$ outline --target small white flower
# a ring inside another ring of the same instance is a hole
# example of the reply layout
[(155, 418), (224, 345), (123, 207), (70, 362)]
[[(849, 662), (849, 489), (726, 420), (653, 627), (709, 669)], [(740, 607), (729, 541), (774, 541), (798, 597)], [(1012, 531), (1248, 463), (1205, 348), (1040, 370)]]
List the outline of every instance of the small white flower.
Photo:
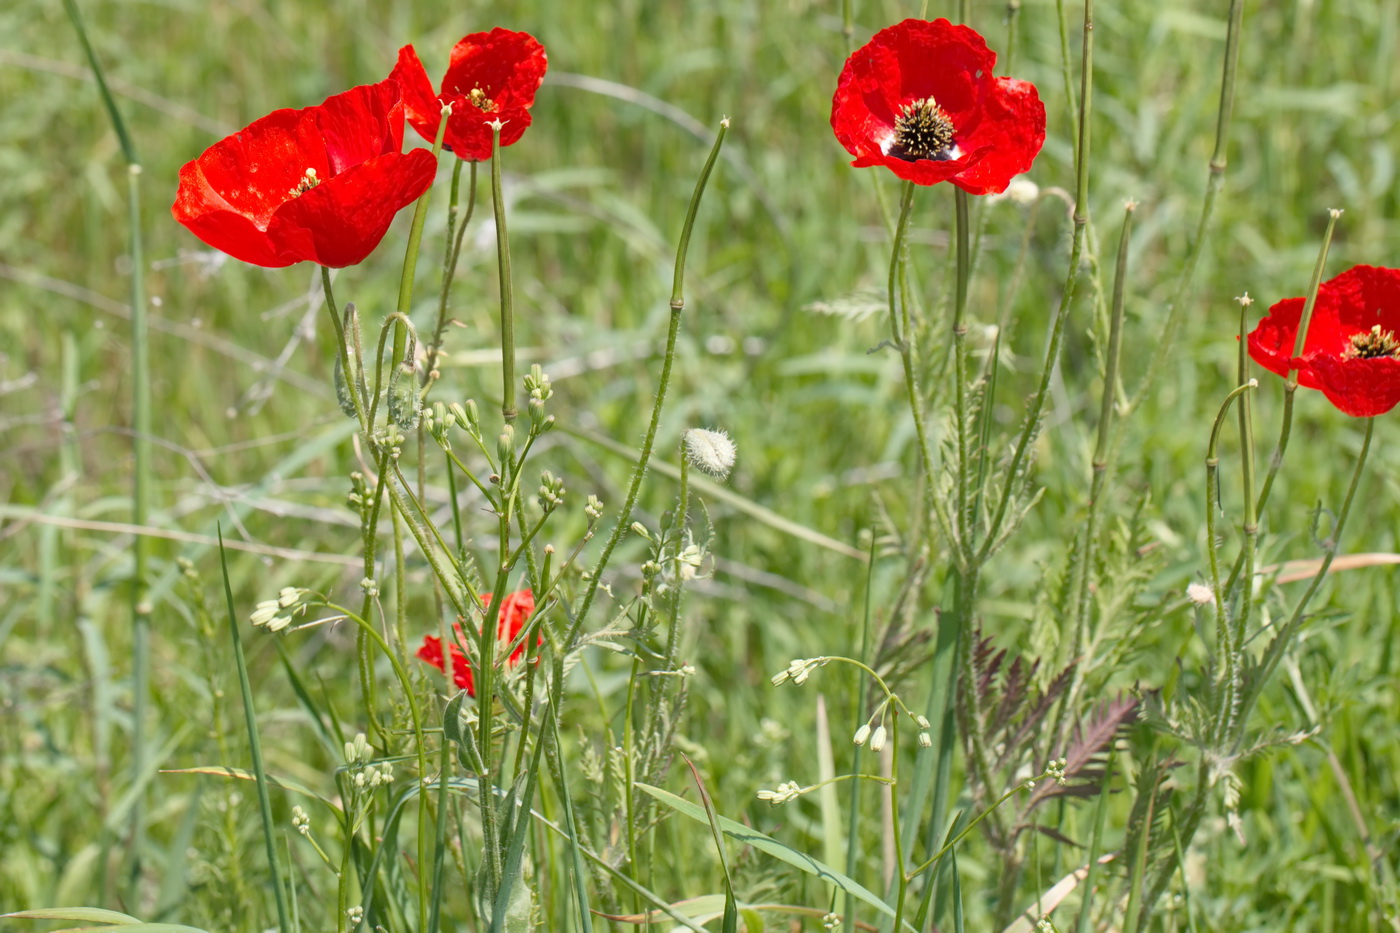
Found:
[(870, 749), (874, 752), (881, 752), (886, 743), (887, 731), (884, 725), (877, 725), (872, 734), (870, 740)]
[(1187, 585), (1186, 594), (1187, 598), (1193, 603), (1199, 606), (1203, 606), (1213, 604), (1215, 600), (1212, 589), (1208, 586), (1200, 583), (1193, 582)]
[(858, 728), (853, 737), (853, 743), (857, 746), (863, 746), (871, 734), (871, 727), (869, 723), (865, 723)]

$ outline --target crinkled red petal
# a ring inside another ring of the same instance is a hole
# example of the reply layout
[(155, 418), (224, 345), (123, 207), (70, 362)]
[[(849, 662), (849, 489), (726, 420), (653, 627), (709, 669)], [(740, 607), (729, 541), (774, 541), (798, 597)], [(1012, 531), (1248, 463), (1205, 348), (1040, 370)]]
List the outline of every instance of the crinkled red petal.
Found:
[(333, 176), (378, 156), (400, 152), (402, 147), (404, 108), (399, 83), (392, 77), (377, 84), (357, 87), (329, 98), (313, 111)]
[(357, 264), (365, 259), (380, 242), (397, 212), (417, 199), (431, 186), (436, 170), (436, 161), (427, 149), (415, 149), (405, 154), (393, 153), (372, 158), (288, 201), (274, 216), (267, 233), (283, 257), (309, 260), (334, 268)]
[(398, 59), (390, 75), (400, 86), (407, 121), (420, 135), (430, 142), (435, 141), (437, 129), (440, 121), (442, 104), (413, 46), (408, 44), (400, 49)]
[[(455, 45), (439, 93), (428, 100), (423, 97), (424, 86), (431, 93), (423, 68), (411, 46), (403, 48), (394, 75), (413, 85), (413, 91), (407, 91), (409, 123), (427, 140), (434, 141), (439, 123), (441, 101), (454, 105), (444, 136), (444, 146), (460, 158), (475, 161), (489, 160), (492, 146), (492, 122), (501, 121), (501, 146), (508, 146), (518, 141), (532, 122), (529, 111), (547, 69), (547, 56), (542, 45), (529, 34), (499, 28), (466, 36)], [(486, 112), (471, 104), (469, 94), (477, 88), (496, 104), (494, 111)]]

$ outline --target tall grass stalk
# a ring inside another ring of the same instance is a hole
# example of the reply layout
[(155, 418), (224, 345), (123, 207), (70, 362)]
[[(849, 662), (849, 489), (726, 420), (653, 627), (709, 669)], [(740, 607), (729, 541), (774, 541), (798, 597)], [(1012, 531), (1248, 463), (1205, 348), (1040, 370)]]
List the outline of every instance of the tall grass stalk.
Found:
[(1204, 250), (1216, 204), (1224, 185), (1227, 162), (1229, 137), (1234, 108), (1235, 86), (1243, 17), (1244, 0), (1231, 0), (1229, 12), (1213, 153), (1208, 166), (1208, 180), (1194, 237), (1190, 245), (1167, 311), (1167, 319), (1155, 351), (1145, 371), (1143, 379), (1128, 406), (1129, 411), (1135, 410), (1152, 390), (1163, 366), (1169, 357), (1186, 303), (1189, 297), (1199, 259)]
[[(132, 419), (131, 441), (133, 462), (131, 510), (132, 525), (144, 530), (148, 523), (151, 477), (150, 439), (152, 434), (148, 311), (145, 290), (145, 270), (140, 203), (142, 166), (133, 141), (90, 41), (76, 0), (64, 0), (64, 7), (81, 44), (127, 166), (127, 230), (130, 264), (130, 291)], [(152, 606), (149, 599), (150, 540), (144, 533), (135, 534), (132, 545), (133, 566), (129, 594), (132, 623), (132, 678), (131, 783), (138, 791), (129, 817), (131, 884), (129, 900), (136, 900), (141, 860), (145, 848), (146, 814), (145, 808), (148, 759), (147, 707), (150, 691), (150, 638)]]

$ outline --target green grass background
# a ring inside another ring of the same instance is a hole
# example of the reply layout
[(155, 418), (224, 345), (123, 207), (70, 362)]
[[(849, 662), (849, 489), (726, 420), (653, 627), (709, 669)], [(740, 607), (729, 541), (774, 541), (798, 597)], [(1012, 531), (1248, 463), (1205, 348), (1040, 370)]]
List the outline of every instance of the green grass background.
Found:
[[(178, 167), (220, 136), (279, 106), (300, 107), (387, 74), (399, 45), (412, 41), (434, 75), (461, 34), (498, 25), (531, 31), (547, 46), (551, 66), (526, 137), (506, 153), (521, 360), (547, 365), (561, 425), (633, 445), (641, 439), (664, 331), (671, 251), (708, 139), (723, 114), (734, 126), (694, 234), (682, 351), (658, 450), (668, 461), (685, 426), (726, 428), (740, 448), (731, 490), (819, 533), (860, 547), (880, 500), (901, 523), (916, 460), (896, 356), (866, 352), (886, 335), (885, 319), (805, 310), (882, 287), (889, 246), (874, 187), (895, 196), (894, 178), (854, 169), (828, 129), (829, 100), (845, 53), (838, 2), (763, 0), (376, 4), (166, 1), (81, 4), (143, 161), (143, 212), (154, 320), (155, 528), (316, 552), (321, 561), (231, 553), (230, 570), (241, 610), (291, 584), (353, 593), (358, 537), (348, 508), (349, 429), (329, 390), (330, 360), (314, 268), (262, 270), (215, 256), (169, 218)], [(99, 901), (126, 882), (96, 865), (104, 840), (120, 849), (130, 801), (129, 535), (52, 521), (127, 522), (131, 471), (124, 180), (119, 148), (59, 4), (18, 0), (0, 8), (0, 621), (0, 909)], [(1179, 591), (1203, 571), (1202, 458), (1210, 420), (1233, 379), (1237, 294), (1266, 304), (1304, 292), (1328, 207), (1345, 207), (1327, 275), (1357, 263), (1400, 265), (1398, 0), (1300, 0), (1247, 4), (1226, 189), (1168, 367), (1126, 430), (1113, 509), (1121, 515), (1143, 494), (1164, 562), (1153, 592)], [(819, 852), (815, 801), (772, 812), (753, 793), (780, 780), (813, 781), (815, 693), (843, 707), (847, 675), (822, 673), (801, 691), (767, 685), (791, 657), (848, 650), (859, 630), (865, 573), (858, 562), (711, 500), (719, 567), (689, 600), (685, 655), (698, 669), (684, 733), (720, 810)], [(1169, 1), (1099, 5), (1090, 208), (1107, 268), (1126, 197), (1141, 201), (1131, 257), (1124, 369), (1134, 381), (1154, 348), (1199, 209), (1214, 130), (1226, 4)], [(1367, 856), (1317, 742), (1256, 759), (1243, 768), (1246, 845), (1209, 823), (1199, 837), (1191, 902), (1205, 930), (1367, 929)], [(1395, 865), (1400, 816), (1395, 571), (1377, 567), (1344, 572), (1326, 591), (1299, 657), (1301, 676), (1383, 858)], [(134, 912), (221, 929), (263, 929), (270, 917), (252, 795), (205, 777), (151, 776), (152, 855)], [(1047, 495), (987, 574), (982, 622), (999, 643), (1027, 650), (1039, 583), (1081, 518), (1099, 396), (1092, 302), (1077, 302), (1036, 463)], [(192, 560), (215, 607), (218, 558), (200, 541), (158, 541), (154, 725), (160, 768), (247, 762), (241, 729), (214, 735), (215, 707), (237, 697), (225, 643), (202, 628), (174, 559)], [(1266, 519), (1265, 562), (1314, 556), (1310, 510), (1337, 505), (1361, 432), (1315, 393), (1301, 392), (1287, 467)], [(496, 385), (494, 248), (483, 210), (472, 223), (456, 286), (442, 399), (476, 397), (488, 411)], [(1040, 212), (995, 413), (1005, 431), (1016, 427), (1063, 277), (1068, 225), (1052, 200)], [(1072, 121), (1061, 83), (1055, 4), (1030, 0), (1020, 10), (1012, 73), (1037, 83), (1049, 114), (1048, 140), (1029, 178), (1072, 189)], [(249, 643), (269, 769), (323, 787), (332, 763), (315, 744), (265, 638)], [(588, 491), (616, 508), (629, 464), (585, 437), (556, 430), (540, 464), (566, 476), (575, 509), (552, 532), (561, 549), (576, 540)], [(1384, 417), (1344, 551), (1397, 552), (1397, 423)], [(975, 335), (1003, 312), (1026, 212), (1007, 202), (981, 205), (987, 236), (970, 303)], [(949, 288), (950, 188), (917, 193), (913, 258), (929, 315), (940, 314)], [(393, 305), (407, 214), (365, 265), (338, 273), (337, 292), (374, 321)], [(673, 900), (721, 890), (712, 848), (689, 826), (670, 829), (657, 889)], [(354, 720), (349, 634), (330, 631), (286, 643), (302, 668)], [(1161, 684), (1191, 626), (1184, 612), (1155, 623), (1113, 682)], [(571, 699), (570, 730), (587, 737), (620, 708), (625, 668), (594, 656), (602, 707), (582, 688)], [(825, 894), (753, 857), (740, 866), (741, 899), (779, 891), (820, 904)], [(430, 321), (444, 233), (441, 184), (426, 235), (415, 316)], [(1256, 714), (1291, 729), (1313, 724), (1281, 677)], [(918, 3), (856, 2), (857, 41), (918, 9)], [(1273, 445), (1282, 383), (1265, 373), (1256, 403), (1261, 456)], [(970, 21), (1006, 59), (1005, 4), (973, 2)], [(901, 569), (887, 562), (874, 573), (876, 611), (888, 609)], [(654, 470), (642, 506), (657, 516), (676, 487)], [(969, 892), (990, 872), (972, 847), (959, 862)], [(1233, 437), (1223, 466), (1227, 506), (1238, 501)], [(261, 893), (253, 905), (229, 902), (240, 873)], [(577, 75), (617, 82), (619, 98), (582, 89)], [(1044, 872), (1048, 884), (1083, 857), (1067, 849)], [(872, 810), (866, 881), (878, 875), (878, 832)], [(413, 602), (434, 631), (424, 587)], [(764, 719), (788, 737), (764, 738)]]

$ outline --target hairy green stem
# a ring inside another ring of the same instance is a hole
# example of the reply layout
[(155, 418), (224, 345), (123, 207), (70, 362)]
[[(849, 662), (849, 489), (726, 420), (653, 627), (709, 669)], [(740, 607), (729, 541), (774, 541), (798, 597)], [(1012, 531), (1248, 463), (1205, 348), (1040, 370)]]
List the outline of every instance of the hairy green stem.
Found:
[(597, 592), (602, 575), (620, 539), (630, 526), (631, 517), (653, 450), (673, 366), (680, 323), (685, 304), (683, 294), (684, 273), (689, 241), (706, 184), (716, 162), (729, 126), (728, 118), (722, 121), (714, 144), (697, 181), (682, 230), (677, 252), (670, 303), (671, 313), (661, 375), (659, 379), (647, 432), (617, 521), (591, 574), (563, 650), (569, 651), (582, 628)]
[(500, 135), (502, 126), (499, 120), (491, 123), (492, 131), (491, 181), (496, 232), (500, 305), (503, 392), (502, 415), (506, 422), (511, 422), (517, 417), (515, 377), (516, 352), (515, 348), (512, 275), (508, 233), (506, 222), (506, 208), (502, 184)]
[(428, 348), (423, 379), (425, 383), (435, 379), (447, 321), (447, 312), (452, 285), (459, 258), (464, 234), (474, 214), (476, 198), (478, 163), (474, 161), (470, 162), (467, 205), (463, 218), (457, 223), (458, 188), (463, 161), (458, 159), (453, 169), (446, 236), (448, 245), (445, 252), (437, 319)]
[(1026, 412), (1025, 421), (1005, 474), (1006, 480), (985, 539), (977, 550), (973, 561), (980, 564), (985, 561), (997, 543), (1017, 483), (1015, 482), (1037, 430), (1058, 356), (1068, 310), (1074, 299), (1084, 238), (1084, 229), (1088, 222), (1088, 174), (1092, 94), (1093, 1), (1086, 0), (1084, 12), (1076, 174), (1077, 180), (1069, 267), (1059, 306), (1052, 324), (1050, 338), (1039, 384)]
[[(396, 310), (407, 318), (411, 312), (414, 279), (432, 188), (430, 187), (417, 199), (401, 273)], [(441, 111), (440, 121), (432, 148), (432, 153), (435, 161), (441, 151), (448, 121), (452, 110), (451, 105), (444, 104)], [(405, 354), (407, 334), (400, 329), (395, 332), (393, 360), (402, 360)]]
[(1135, 410), (1148, 395), (1170, 353), (1194, 277), (1199, 258), (1204, 249), (1216, 201), (1223, 187), (1226, 168), (1229, 136), (1232, 119), (1244, 0), (1231, 0), (1217, 118), (1214, 150), (1209, 165), (1209, 176), (1196, 231), (1167, 311), (1167, 322), (1139, 388), (1128, 406), (1129, 411)]
[[(1291, 435), (1291, 428), (1298, 385), (1299, 371), (1294, 369), (1289, 372), (1284, 384), (1284, 398), (1279, 437), (1270, 458), (1268, 470), (1254, 506), (1255, 515), (1262, 515), (1270, 497), (1275, 480), (1281, 468)], [(1332, 208), (1313, 270), (1300, 319), (1293, 352), (1294, 358), (1302, 355), (1311, 319), (1318, 295), (1337, 221), (1343, 212)], [(1222, 594), (1232, 593), (1244, 570), (1245, 554), (1243, 550), (1236, 560)], [(1241, 355), (1243, 357), (1246, 337), (1240, 333)], [(1248, 302), (1242, 297), (1241, 304), (1247, 306)]]

